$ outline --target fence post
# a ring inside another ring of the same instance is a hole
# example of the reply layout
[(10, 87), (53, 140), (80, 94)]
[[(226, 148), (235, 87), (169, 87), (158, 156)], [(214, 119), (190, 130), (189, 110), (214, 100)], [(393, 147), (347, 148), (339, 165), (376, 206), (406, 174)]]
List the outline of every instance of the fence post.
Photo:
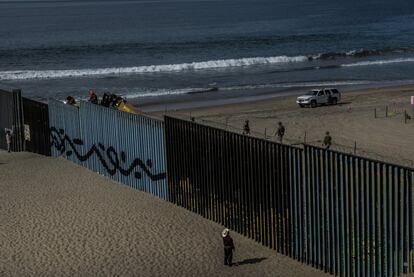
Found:
[(304, 137), (304, 144), (306, 144), (307, 134), (306, 130), (305, 132)]
[(356, 154), (356, 151), (357, 143), (355, 140), (354, 145), (354, 154)]
[(374, 108), (374, 118), (377, 118), (377, 115), (376, 108)]
[(267, 139), (267, 128), (265, 128), (264, 133), (264, 139)]
[(386, 106), (386, 113), (385, 114), (387, 118), (388, 116), (388, 106)]

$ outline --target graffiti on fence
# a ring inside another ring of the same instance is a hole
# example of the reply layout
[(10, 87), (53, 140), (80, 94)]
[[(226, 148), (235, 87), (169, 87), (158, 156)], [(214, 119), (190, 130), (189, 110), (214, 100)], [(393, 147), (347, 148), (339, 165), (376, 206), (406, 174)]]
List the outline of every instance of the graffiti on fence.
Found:
[[(130, 165), (125, 168), (120, 164), (126, 162), (126, 154), (122, 151), (119, 155), (113, 146), (106, 147), (101, 143), (95, 144), (83, 155), (78, 151), (77, 146), (83, 146), (84, 144), (82, 140), (78, 138), (73, 139), (68, 136), (63, 129), (57, 129), (54, 127), (50, 127), (50, 132), (53, 146), (62, 154), (64, 154), (69, 157), (75, 154), (79, 161), (86, 161), (95, 153), (102, 165), (111, 176), (115, 175), (119, 171), (123, 176), (128, 176), (133, 172), (136, 179), (142, 179), (142, 172), (146, 174), (152, 181), (159, 181), (166, 178), (166, 172), (154, 174), (151, 171), (153, 164), (151, 159), (147, 159), (146, 162), (138, 158), (134, 159)], [(72, 149), (66, 149), (66, 142), (70, 147)], [(105, 154), (109, 164), (105, 159)]]

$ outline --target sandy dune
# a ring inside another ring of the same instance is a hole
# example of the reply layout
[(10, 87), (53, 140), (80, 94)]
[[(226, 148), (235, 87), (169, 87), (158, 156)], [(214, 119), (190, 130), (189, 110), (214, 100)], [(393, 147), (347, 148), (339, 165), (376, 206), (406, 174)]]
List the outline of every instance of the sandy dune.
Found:
[(176, 206), (112, 181), (63, 159), (49, 158), (26, 153), (16, 153), (10, 154), (0, 150), (0, 276), (323, 276), (323, 272), (297, 262), (242, 236), (232, 233), (236, 243), (235, 262), (241, 262), (240, 266), (229, 268), (222, 265), (221, 226)]

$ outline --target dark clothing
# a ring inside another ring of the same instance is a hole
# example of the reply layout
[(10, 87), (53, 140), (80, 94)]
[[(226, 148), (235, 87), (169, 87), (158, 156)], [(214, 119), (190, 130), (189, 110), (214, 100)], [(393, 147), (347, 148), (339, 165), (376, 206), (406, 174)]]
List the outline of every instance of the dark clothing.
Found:
[(245, 123), (244, 127), (243, 134), (248, 134), (246, 135), (250, 134), (250, 128), (248, 123)]
[(223, 238), (224, 252), (224, 265), (228, 265), (231, 266), (232, 264), (232, 253), (235, 248), (234, 245), (233, 240), (228, 234), (227, 236)]
[(327, 150), (328, 149), (329, 149), (332, 143), (332, 139), (331, 136), (327, 135), (326, 135), (324, 139), (324, 144)]
[(234, 249), (234, 244), (232, 239), (228, 234), (227, 236), (223, 238), (223, 242), (224, 248), (227, 248)]
[(98, 99), (97, 95), (93, 93), (94, 94), (91, 94), (89, 101), (94, 104), (98, 104)]
[(280, 142), (282, 142), (284, 134), (285, 134), (285, 127), (282, 125), (280, 125), (277, 131), (277, 135), (279, 139)]
[(279, 127), (277, 131), (277, 135), (279, 136), (283, 136), (285, 132), (285, 128), (283, 125)]
[(226, 249), (225, 247), (224, 252), (224, 265), (227, 265), (232, 266), (232, 258), (233, 250), (229, 248), (230, 249)]
[(67, 98), (67, 103), (65, 104), (71, 105), (75, 105), (76, 103), (75, 99), (73, 97), (69, 96)]

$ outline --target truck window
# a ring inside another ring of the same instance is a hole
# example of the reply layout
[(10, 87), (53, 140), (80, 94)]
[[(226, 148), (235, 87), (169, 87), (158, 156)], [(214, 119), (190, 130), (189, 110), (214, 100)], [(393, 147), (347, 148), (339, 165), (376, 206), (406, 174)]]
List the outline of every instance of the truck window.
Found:
[(337, 94), (340, 92), (336, 89), (332, 89), (332, 93)]

